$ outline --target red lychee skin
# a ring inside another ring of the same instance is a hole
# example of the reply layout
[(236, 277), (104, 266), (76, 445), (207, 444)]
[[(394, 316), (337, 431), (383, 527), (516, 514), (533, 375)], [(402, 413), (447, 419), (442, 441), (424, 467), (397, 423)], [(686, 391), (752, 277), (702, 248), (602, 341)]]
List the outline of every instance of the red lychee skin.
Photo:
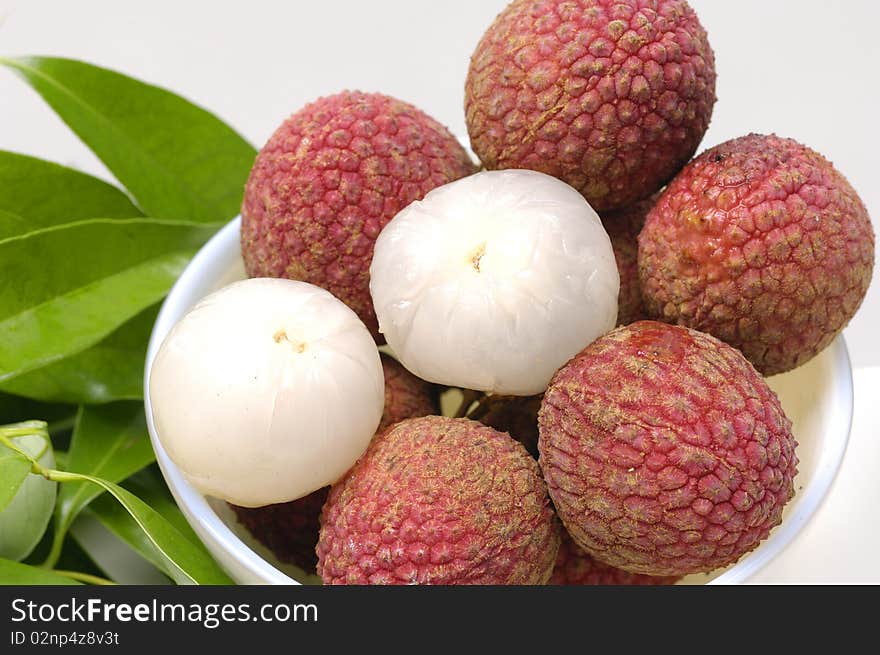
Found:
[(470, 417), (501, 432), (507, 433), (513, 438), (521, 443), (535, 459), (538, 455), (537, 445), (538, 437), (537, 414), (540, 407), (542, 395), (524, 397), (512, 396), (494, 396), (486, 398), (482, 407), (477, 409)]
[(792, 496), (797, 460), (790, 423), (773, 391), (740, 352), (709, 335), (664, 323), (644, 321), (618, 328), (596, 340), (557, 372), (546, 391), (539, 415), (539, 461), (558, 514), (576, 543), (592, 556), (612, 566), (636, 573), (664, 576), (680, 576), (727, 566), (756, 547), (781, 520), (784, 506)]
[(655, 202), (657, 197), (653, 196), (624, 209), (603, 213), (602, 222), (609, 236), (617, 265), (620, 281), (617, 325), (625, 325), (648, 318), (641, 295), (638, 267), (638, 235), (642, 228), (647, 214)]
[(704, 30), (690, 6), (682, 0), (515, 0), (495, 19), (472, 55), (465, 90), (465, 112), (472, 148), (487, 169), (528, 168), (554, 175), (579, 190), (597, 211), (625, 207), (656, 192), (690, 159), (707, 129), (715, 100), (714, 56)]
[(559, 544), (559, 529), (536, 461), (511, 437), (471, 420), (432, 416), (401, 421), (373, 439), (366, 453), (339, 483), (335, 484), (324, 507), (318, 547), (318, 572), (325, 584), (544, 584), (551, 574)]
[(723, 143), (701, 154), (676, 177), (651, 210), (639, 238), (639, 269), (644, 300), (650, 316), (710, 333), (741, 350), (760, 372), (768, 376), (796, 368), (823, 350), (855, 314), (870, 284), (874, 257), (874, 233), (865, 207), (847, 180), (823, 156), (791, 139), (753, 134)]
[(439, 413), (439, 409), (434, 391), (430, 384), (414, 375), (407, 370), (397, 361), (385, 353), (380, 353), (385, 383), (385, 403), (382, 417), (377, 431), (382, 431), (387, 427), (404, 419), (430, 415)]
[(446, 128), (410, 104), (384, 95), (345, 91), (308, 104), (282, 124), (259, 153), (247, 181), (242, 208), (241, 247), (247, 273), (252, 277), (281, 277), (305, 281), (327, 289), (353, 309), (382, 344), (369, 290), (369, 268), (377, 235), (396, 213), (434, 188), (474, 172), (474, 166), (463, 148)]
[(250, 532), (252, 536), (269, 549), (280, 561), (296, 565), (308, 574), (316, 571), (317, 557), (315, 551), (320, 525), (320, 512), (329, 492), (330, 487), (324, 487), (302, 498), (288, 502), (253, 508), (241, 507), (229, 504), (241, 524)]
[[(325, 487), (294, 501), (255, 508), (245, 508), (230, 504), (239, 521), (260, 542), (272, 551), (279, 560), (297, 565), (307, 573), (315, 573), (317, 558), (315, 550), (319, 535), (321, 510), (331, 487)], [(387, 427), (404, 419), (435, 414), (439, 410), (430, 385), (407, 371), (396, 360), (384, 353), (380, 353), (385, 383), (385, 403), (382, 417), (377, 431), (382, 431)]]
[(590, 556), (573, 541), (566, 531), (562, 529), (561, 542), (557, 557), (556, 564), (548, 584), (553, 585), (625, 585), (630, 586), (671, 585), (681, 579), (677, 576), (652, 576), (633, 573), (612, 567), (597, 560)]

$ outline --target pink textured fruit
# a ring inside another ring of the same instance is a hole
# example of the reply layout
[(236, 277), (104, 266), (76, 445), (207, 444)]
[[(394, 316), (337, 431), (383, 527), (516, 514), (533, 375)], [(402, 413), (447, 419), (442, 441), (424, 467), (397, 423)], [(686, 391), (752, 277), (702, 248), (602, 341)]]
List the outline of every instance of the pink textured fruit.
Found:
[(628, 207), (614, 212), (605, 212), (600, 218), (610, 238), (620, 278), (620, 287), (618, 301), (617, 325), (626, 325), (647, 318), (641, 293), (638, 268), (638, 235), (642, 228), (647, 214), (655, 202), (657, 197), (653, 196)]
[(542, 394), (533, 396), (490, 396), (481, 401), (481, 405), (469, 417), (497, 430), (508, 434), (521, 443), (532, 456), (537, 458), (538, 431), (537, 416), (541, 404)]
[(671, 585), (681, 579), (677, 576), (651, 576), (625, 571), (600, 562), (589, 555), (574, 542), (565, 530), (562, 530), (562, 537), (556, 563), (549, 584), (557, 585)]
[(653, 194), (691, 158), (709, 124), (715, 99), (714, 57), (705, 32), (690, 6), (681, 0), (515, 0), (493, 21), (472, 56), (466, 84), (465, 111), (472, 148), (488, 169), (529, 168), (557, 176), (579, 190), (597, 211), (620, 208)]
[(755, 134), (725, 142), (701, 154), (683, 170), (667, 188), (649, 214), (639, 238), (639, 268), (644, 300), (650, 315), (709, 333), (740, 349), (761, 373), (768, 375), (789, 371), (810, 359), (827, 346), (855, 314), (870, 284), (874, 257), (874, 235), (865, 206), (847, 180), (820, 154), (790, 139)]
[[(315, 573), (317, 560), (315, 549), (318, 539), (321, 509), (327, 497), (330, 487), (324, 487), (302, 498), (289, 502), (254, 508), (247, 508), (230, 505), (239, 520), (256, 539), (272, 551), (280, 561), (295, 564), (308, 573)], [(439, 409), (430, 385), (407, 371), (395, 360), (386, 354), (380, 353), (385, 383), (385, 404), (378, 431), (402, 420), (437, 413)]]
[(430, 415), (439, 413), (439, 407), (432, 386), (427, 382), (417, 377), (408, 371), (398, 362), (390, 356), (384, 353), (380, 353), (385, 383), (385, 402), (383, 414), (377, 431), (382, 431), (387, 427), (404, 419)]
[(305, 281), (325, 288), (352, 308), (381, 343), (369, 291), (369, 270), (376, 236), (397, 212), (432, 189), (472, 173), (475, 167), (462, 147), (446, 128), (412, 105), (384, 95), (347, 91), (312, 102), (290, 117), (277, 129), (257, 157), (246, 186), (242, 208), (241, 245), (247, 273), (252, 277), (282, 277)]
[(550, 576), (559, 546), (559, 531), (538, 466), (521, 445), (506, 435), (471, 420), (432, 416), (402, 421), (376, 437), (361, 460), (334, 486), (324, 507), (318, 551), (318, 573), (326, 584), (543, 584)]
[(726, 566), (757, 546), (780, 521), (784, 506), (792, 496), (797, 463), (791, 425), (773, 391), (740, 352), (709, 335), (664, 323), (644, 321), (618, 328), (595, 341), (558, 372), (546, 392), (539, 415), (539, 461), (559, 516), (575, 541), (592, 556), (615, 567), (650, 575), (685, 575)]

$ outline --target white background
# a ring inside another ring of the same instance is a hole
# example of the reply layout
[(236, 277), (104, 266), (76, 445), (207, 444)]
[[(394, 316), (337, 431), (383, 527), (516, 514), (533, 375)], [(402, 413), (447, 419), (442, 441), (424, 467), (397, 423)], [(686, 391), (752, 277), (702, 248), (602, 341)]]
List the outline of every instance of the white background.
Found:
[[(217, 113), (259, 148), (285, 117), (313, 98), (348, 88), (384, 92), (415, 104), (464, 136), (463, 89), (469, 57), (480, 36), (507, 0), (438, 0), (192, 2), (163, 0), (140, 2), (113, 0), (0, 0), (0, 55), (47, 54), (84, 59), (166, 87)], [(878, 175), (880, 85), (880, 3), (872, 1), (690, 0), (707, 31), (716, 56), (718, 102), (701, 149), (749, 132), (772, 132), (797, 139), (829, 157), (857, 188), (880, 232), (880, 181)], [(880, 462), (880, 416), (873, 407), (880, 398), (880, 339), (872, 326), (880, 322), (880, 271), (860, 311), (845, 333), (856, 370), (857, 416), (847, 460), (831, 499), (851, 509), (851, 503), (880, 504), (872, 470), (846, 471), (855, 461)], [(0, 69), (0, 148), (36, 155), (107, 177), (107, 171), (31, 91), (8, 71)], [(880, 579), (879, 569), (833, 568), (817, 544), (834, 544), (840, 512), (835, 523), (800, 549), (805, 562), (821, 557), (823, 564), (810, 580)], [(856, 549), (880, 548), (880, 538), (872, 531)], [(846, 529), (852, 530), (857, 517), (847, 519)]]

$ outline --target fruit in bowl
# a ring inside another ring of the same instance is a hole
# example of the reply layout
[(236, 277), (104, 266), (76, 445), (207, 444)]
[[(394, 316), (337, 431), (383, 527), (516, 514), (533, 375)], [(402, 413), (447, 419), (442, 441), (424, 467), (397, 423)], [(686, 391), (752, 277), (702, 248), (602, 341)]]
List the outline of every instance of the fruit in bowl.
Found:
[[(768, 378), (767, 383), (779, 399), (797, 440), (798, 473), (794, 481), (795, 495), (785, 508), (782, 521), (754, 551), (745, 555), (735, 564), (709, 572), (686, 575), (679, 584), (726, 583), (743, 582), (784, 549), (797, 535), (823, 500), (834, 478), (847, 445), (852, 404), (851, 370), (844, 343), (839, 337), (819, 355), (793, 371)], [(266, 547), (241, 523), (225, 501), (202, 494), (190, 485), (162, 447), (151, 414), (151, 398), (146, 388), (147, 419), (158, 461), (165, 477), (180, 506), (203, 541), (237, 582), (255, 584), (321, 583), (320, 579)], [(200, 298), (244, 276), (240, 251), (238, 221), (233, 221), (203, 248), (183, 274), (169, 296), (155, 324), (147, 359), (148, 369), (167, 333)], [(441, 414), (451, 416), (457, 413), (462, 393), (455, 389), (444, 389), (440, 397)], [(491, 409), (495, 395), (473, 402), (472, 414), (477, 417), (484, 407)], [(514, 437), (524, 429), (511, 422), (498, 423), (495, 429), (511, 432)], [(526, 407), (519, 422), (526, 425), (532, 419), (537, 434), (537, 417)], [(521, 397), (522, 402), (534, 404), (534, 397)], [(497, 402), (504, 402), (507, 397), (498, 396)]]
[[(148, 406), (160, 464), (185, 508), (218, 557), (244, 581), (285, 580), (232, 535), (229, 502), (254, 509), (237, 511), (250, 532), (283, 557), (290, 545), (315, 542), (316, 571), (324, 583), (551, 583), (561, 541), (579, 563), (617, 571), (606, 579), (744, 579), (790, 540), (824, 495), (846, 443), (848, 362), (841, 341), (831, 341), (859, 306), (872, 272), (873, 234), (855, 190), (820, 156), (779, 137), (748, 137), (710, 150), (688, 163), (709, 123), (714, 97), (714, 56), (706, 34), (688, 3), (514, 1), (489, 30), (471, 60), (465, 100), (471, 145), (488, 171), (476, 172), (447, 131), (421, 111), (383, 96), (344, 92), (303, 108), (283, 124), (256, 158), (240, 218), (197, 256), (167, 301), (151, 343)], [(443, 402), (428, 415), (395, 422), (378, 431), (383, 396), (378, 344), (385, 344), (419, 386), (440, 385)], [(231, 292), (270, 284), (328, 296), (326, 309), (286, 301), (281, 295), (225, 305)], [(500, 395), (524, 399), (512, 435), (469, 419), (506, 422), (490, 411)], [(243, 260), (248, 274), (311, 281), (257, 279), (224, 287), (222, 277), (202, 274)], [(264, 312), (283, 313), (317, 327), (308, 337), (259, 323)], [(176, 424), (187, 388), (204, 395), (197, 406), (210, 420)], [(308, 506), (309, 517), (285, 542), (280, 506)], [(196, 321), (204, 305), (186, 313), (193, 301), (220, 287), (204, 304), (235, 320)], [(285, 391), (266, 405), (260, 373), (274, 370)], [(806, 265), (823, 278), (793, 290), (788, 283)], [(250, 393), (263, 423), (247, 430)], [(188, 324), (197, 324), (190, 348), (175, 345)], [(516, 439), (533, 444), (537, 433), (538, 463)], [(823, 320), (802, 336), (805, 316)], [(172, 354), (192, 376), (176, 377)], [(239, 390), (237, 409), (221, 394)], [(321, 364), (294, 364), (322, 352)]]

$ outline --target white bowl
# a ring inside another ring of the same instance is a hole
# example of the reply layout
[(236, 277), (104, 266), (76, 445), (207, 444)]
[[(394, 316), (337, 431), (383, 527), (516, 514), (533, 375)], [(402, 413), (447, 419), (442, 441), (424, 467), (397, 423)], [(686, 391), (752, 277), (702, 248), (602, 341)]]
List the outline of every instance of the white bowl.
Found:
[[(686, 578), (683, 582), (723, 584), (743, 583), (785, 549), (812, 516), (826, 495), (839, 468), (849, 438), (853, 397), (851, 366), (843, 338), (839, 337), (822, 353), (807, 364), (787, 374), (772, 377), (767, 381), (779, 396), (786, 413), (791, 418), (798, 441), (799, 473), (795, 481), (796, 496), (787, 507), (783, 521), (757, 549), (726, 569)], [(239, 245), (239, 218), (228, 224), (201, 249), (178, 280), (165, 301), (154, 326), (147, 353), (144, 390), (147, 422), (157, 459), (167, 483), (183, 513), (218, 562), (236, 582), (244, 584), (293, 584), (318, 581), (295, 567), (281, 564), (239, 525), (225, 503), (204, 497), (189, 484), (168, 457), (158, 440), (152, 416), (148, 381), (151, 364), (162, 341), (173, 325), (203, 296), (245, 276)]]

